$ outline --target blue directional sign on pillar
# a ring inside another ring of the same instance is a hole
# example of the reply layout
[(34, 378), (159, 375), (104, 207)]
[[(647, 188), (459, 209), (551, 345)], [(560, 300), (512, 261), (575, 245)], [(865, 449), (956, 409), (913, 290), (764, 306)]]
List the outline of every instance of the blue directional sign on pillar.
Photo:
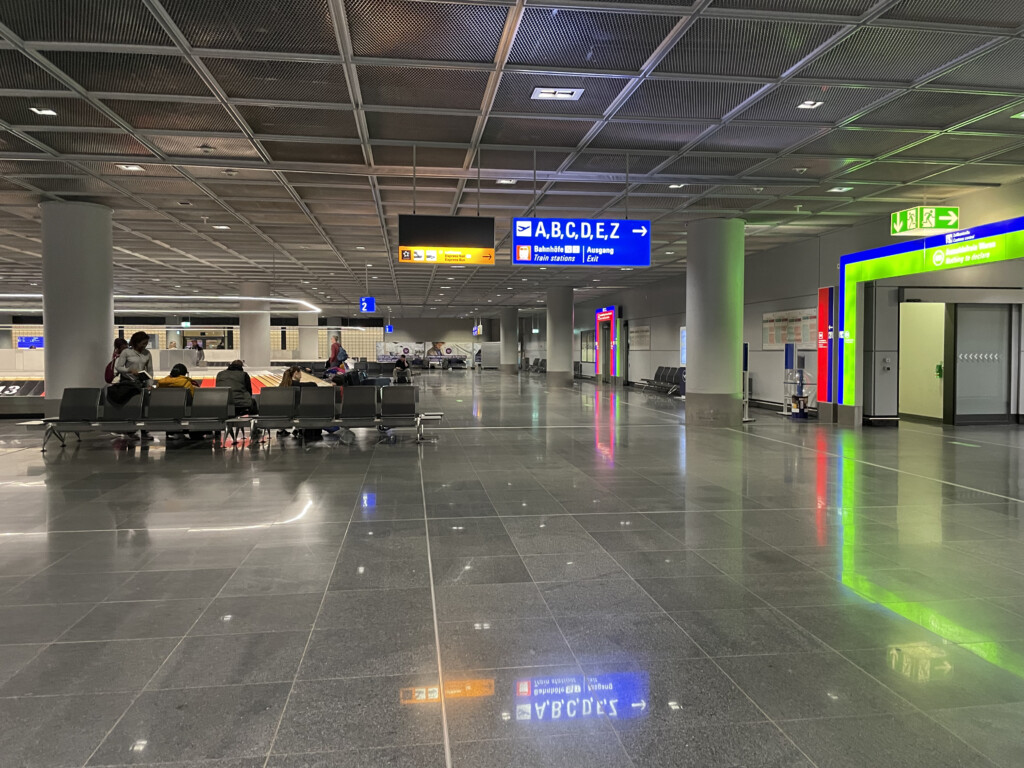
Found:
[(513, 222), (512, 264), (543, 266), (646, 267), (651, 265), (651, 224), (645, 220), (611, 220), (544, 218), (515, 218)]
[(374, 313), (376, 310), (374, 297), (361, 297), (359, 301), (359, 311), (362, 313)]

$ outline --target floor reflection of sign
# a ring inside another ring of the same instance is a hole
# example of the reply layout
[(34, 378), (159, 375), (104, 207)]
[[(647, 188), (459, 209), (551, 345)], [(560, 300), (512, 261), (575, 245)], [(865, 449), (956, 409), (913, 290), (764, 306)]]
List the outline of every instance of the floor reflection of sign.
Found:
[(542, 677), (517, 681), (515, 685), (515, 720), (523, 722), (585, 719), (602, 716), (612, 719), (633, 719), (647, 716), (648, 676), (644, 671), (587, 676)]
[[(488, 679), (458, 680), (445, 682), (445, 699), (472, 698), (480, 698), (493, 696), (495, 692), (495, 679)], [(404, 688), (400, 690), (400, 704), (423, 704), (440, 702), (440, 689), (438, 685)]]
[(14, 379), (4, 379), (0, 381), (0, 397), (25, 396), (42, 396), (44, 389), (44, 382), (39, 379), (34, 380)]
[(945, 650), (930, 643), (921, 642), (908, 644), (888, 646), (887, 656), (890, 669), (913, 682), (926, 683), (950, 677), (954, 669)]

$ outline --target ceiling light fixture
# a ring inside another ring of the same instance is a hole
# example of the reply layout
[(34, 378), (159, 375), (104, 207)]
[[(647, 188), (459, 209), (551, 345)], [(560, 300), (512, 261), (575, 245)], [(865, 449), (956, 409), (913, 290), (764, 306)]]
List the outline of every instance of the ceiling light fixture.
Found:
[(133, 164), (118, 164), (117, 167), (122, 170), (127, 171), (135, 172), (144, 171), (144, 169), (141, 165)]
[(515, 179), (498, 179), (495, 184), (504, 185), (515, 185), (518, 181)]
[(358, 246), (357, 245), (356, 250), (365, 250), (365, 247), (363, 246)]
[(188, 207), (193, 205), (194, 204), (190, 201), (185, 200), (187, 201), (178, 201), (177, 205)]
[(831, 188), (827, 192), (834, 193), (843, 193), (848, 192), (853, 190), (853, 187), (843, 186), (839, 186)]
[(807, 100), (796, 106), (799, 109), (812, 110), (817, 109), (824, 105), (823, 101)]
[(675, 184), (671, 184), (669, 185), (669, 189), (678, 189), (686, 187), (688, 185), (681, 183), (677, 183)]
[(213, 229), (218, 230), (229, 230), (231, 226), (227, 225), (213, 225)]
[(51, 108), (39, 107), (30, 107), (30, 111), (37, 115), (42, 116), (46, 116), (50, 117), (57, 116), (57, 112)]
[(1015, 114), (1011, 115), (1011, 119), (1024, 119), (1024, 112), (1022, 112)]
[(579, 100), (585, 90), (582, 88), (565, 88), (543, 87), (537, 87), (532, 91), (531, 99), (538, 100), (570, 100), (574, 101)]

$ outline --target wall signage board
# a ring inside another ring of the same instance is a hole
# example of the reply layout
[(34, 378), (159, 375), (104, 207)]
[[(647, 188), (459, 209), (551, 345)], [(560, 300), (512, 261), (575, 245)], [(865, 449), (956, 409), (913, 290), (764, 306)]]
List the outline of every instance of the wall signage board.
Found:
[(817, 348), (817, 310), (813, 308), (768, 312), (762, 315), (762, 350), (783, 350), (787, 343), (795, 344), (798, 350), (813, 350)]
[(430, 266), (449, 265), (493, 265), (495, 252), (494, 245), (494, 217), (440, 216), (399, 215), (399, 263)]
[(513, 224), (512, 263), (531, 266), (648, 267), (651, 263), (651, 226), (648, 220), (612, 220), (545, 218), (515, 218)]
[(651, 331), (650, 326), (630, 326), (628, 340), (630, 350), (635, 350), (642, 351), (651, 349)]
[(16, 340), (16, 347), (19, 349), (44, 349), (44, 337), (40, 336), (18, 336)]
[(909, 236), (914, 237), (921, 237), (949, 231), (958, 228), (960, 221), (960, 207), (940, 206), (918, 206), (913, 208), (895, 212), (891, 216), (891, 235), (895, 237)]

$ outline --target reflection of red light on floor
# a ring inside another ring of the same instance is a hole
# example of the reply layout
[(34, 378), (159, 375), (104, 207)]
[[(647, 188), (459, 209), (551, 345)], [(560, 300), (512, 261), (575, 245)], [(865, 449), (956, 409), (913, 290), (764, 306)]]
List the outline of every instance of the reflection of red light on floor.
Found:
[(822, 546), (827, 545), (827, 509), (828, 487), (828, 457), (826, 453), (827, 445), (824, 435), (819, 432), (817, 436), (816, 454), (816, 523), (817, 543)]

